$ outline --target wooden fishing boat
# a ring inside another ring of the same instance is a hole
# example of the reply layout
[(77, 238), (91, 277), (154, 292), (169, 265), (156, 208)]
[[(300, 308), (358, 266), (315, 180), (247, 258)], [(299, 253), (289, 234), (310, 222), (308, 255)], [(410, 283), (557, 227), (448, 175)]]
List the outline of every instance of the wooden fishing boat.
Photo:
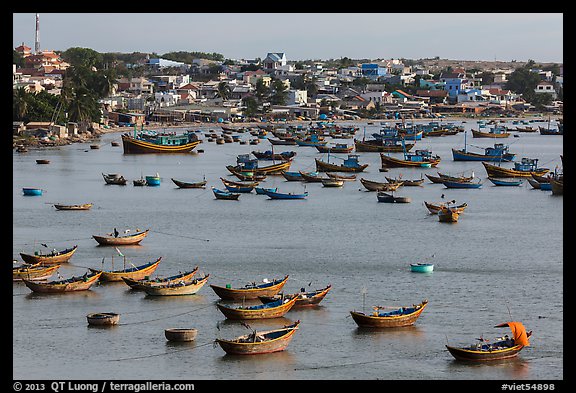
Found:
[(398, 140), (394, 139), (376, 139), (372, 140), (362, 140), (364, 141), (354, 140), (356, 152), (397, 152), (410, 151), (414, 147), (415, 143), (405, 143), (404, 146)]
[(538, 163), (538, 159), (522, 158), (520, 162), (515, 162), (513, 168), (506, 168), (496, 165), (490, 164), (485, 162), (481, 162), (485, 168), (488, 176), (499, 178), (497, 177), (532, 177), (532, 173), (539, 175), (543, 175), (551, 171), (547, 168), (538, 168), (537, 161)]
[(205, 285), (209, 277), (207, 273), (204, 277), (187, 280), (180, 280), (158, 285), (154, 284), (154, 285), (145, 284), (142, 288), (146, 293), (147, 295), (154, 296), (172, 296), (191, 295), (195, 294)]
[(555, 173), (551, 172), (546, 175), (547, 176), (539, 175), (538, 175), (534, 173), (531, 174), (532, 178), (540, 183), (550, 183), (550, 181)]
[(73, 292), (87, 290), (98, 281), (102, 273), (98, 271), (98, 273), (85, 274), (81, 276), (75, 276), (70, 278), (47, 282), (23, 279), (22, 280), (26, 286), (34, 292), (43, 293), (58, 293)]
[(338, 165), (327, 162), (322, 161), (316, 158), (315, 159), (316, 167), (317, 171), (322, 172), (361, 172), (365, 170), (370, 164), (359, 164), (358, 159), (359, 155), (348, 155), (348, 157), (344, 160), (343, 164)]
[(37, 159), (36, 162), (38, 164), (49, 164), (50, 162), (50, 160), (44, 159)]
[(276, 187), (272, 188), (256, 187), (254, 189), (258, 195), (266, 195), (267, 190), (268, 191), (273, 192), (277, 192), (278, 190), (278, 188)]
[(292, 339), (301, 321), (297, 320), (294, 324), (288, 325), (278, 329), (268, 330), (259, 332), (255, 330), (249, 334), (243, 335), (231, 340), (222, 339), (218, 338), (215, 340), (226, 353), (230, 355), (252, 355), (277, 352), (285, 350)]
[(350, 312), (353, 319), (359, 327), (366, 328), (390, 328), (410, 326), (414, 324), (428, 304), (428, 300), (423, 300), (420, 304), (403, 307), (385, 307), (379, 306), (373, 307), (374, 311), (370, 315), (357, 311), (352, 311)]
[(88, 210), (94, 205), (91, 203), (87, 203), (83, 204), (74, 204), (70, 205), (60, 204), (53, 204), (57, 211), (58, 210)]
[(453, 161), (476, 161), (509, 162), (514, 160), (517, 155), (513, 153), (509, 153), (509, 146), (500, 143), (498, 144), (494, 144), (494, 146), (485, 148), (483, 154), (471, 152), (467, 151), (466, 147), (463, 149), (456, 149), (452, 148)]
[(126, 185), (127, 181), (122, 175), (116, 174), (108, 174), (102, 173), (102, 175), (104, 179), (106, 184), (113, 185)]
[[(108, 271), (101, 269), (88, 268), (89, 270), (95, 273), (102, 273), (100, 280), (103, 281), (110, 282), (123, 281), (123, 278), (131, 278), (137, 280), (142, 279), (149, 276), (156, 270), (162, 259), (162, 257), (160, 257), (155, 260), (139, 266), (133, 266), (129, 268), (124, 267), (123, 269), (119, 270), (112, 270)], [(125, 264), (125, 258), (124, 260), (124, 266)]]
[(186, 182), (172, 178), (171, 177), (171, 181), (179, 188), (186, 188), (184, 189), (191, 188), (200, 188), (204, 189), (206, 187), (207, 181), (205, 180), (198, 182)]
[(411, 270), (412, 272), (423, 273), (429, 273), (433, 271), (434, 265), (435, 264), (427, 263), (412, 263), (411, 265), (410, 263)]
[(412, 202), (410, 197), (400, 196), (395, 196), (382, 191), (378, 191), (377, 196), (378, 202), (391, 203), (408, 203)]
[(344, 183), (344, 180), (332, 178), (325, 178), (321, 180), (321, 181), (324, 187), (343, 187)]
[(563, 135), (563, 128), (549, 128), (539, 126), (538, 128), (539, 130), (540, 135)]
[(526, 179), (531, 186), (535, 189), (541, 189), (541, 183), (534, 179), (529, 177), (526, 178)]
[(320, 175), (318, 171), (314, 172), (309, 172), (299, 171), (300, 176), (303, 181), (310, 183), (314, 182), (319, 183), (325, 178)]
[(221, 303), (216, 304), (218, 308), (224, 315), (228, 319), (236, 320), (257, 319), (261, 319), (278, 318), (283, 316), (293, 307), (297, 300), (297, 296), (291, 299), (278, 300), (273, 302), (247, 306), (239, 305), (233, 305)]
[(456, 210), (454, 210), (448, 206), (446, 205), (439, 210), (437, 214), (439, 219), (439, 222), (445, 222), (450, 223), (457, 222), (459, 218), (460, 213)]
[(437, 172), (438, 176), (442, 179), (441, 183), (444, 181), (465, 182), (469, 182), (474, 181), (475, 177), (473, 172), (471, 176), (464, 176), (463, 174), (459, 176), (454, 176)]
[(267, 138), (268, 141), (273, 145), (297, 145), (296, 141), (293, 139), (279, 139)]
[(442, 177), (438, 176), (431, 175), (427, 174), (424, 175), (433, 183), (442, 183), (444, 179)]
[(397, 167), (436, 167), (440, 163), (441, 159), (438, 155), (433, 155), (429, 150), (423, 149), (419, 149), (412, 153), (404, 153), (404, 159), (397, 158), (381, 153), (380, 154), (382, 167), (392, 168)]
[(33, 265), (29, 264), (24, 264), (24, 265), (13, 267), (13, 281), (20, 281), (23, 279), (33, 280), (35, 281), (46, 280), (52, 276), (60, 267), (60, 264), (55, 265), (51, 265), (45, 266), (41, 264), (37, 264)]
[(489, 176), (488, 175), (488, 180), (492, 182), (495, 186), (520, 186), (523, 184), (523, 180), (518, 178), (511, 178), (513, 179), (505, 178), (496, 178)]
[(96, 313), (91, 313), (87, 315), (87, 321), (89, 325), (98, 326), (112, 326), (118, 324), (120, 318), (120, 314), (116, 313), (108, 312), (100, 312)]
[(385, 177), (386, 180), (390, 183), (399, 183), (403, 186), (421, 186), (424, 182), (425, 179), (422, 176), (420, 179), (410, 180), (402, 179), (401, 177), (395, 178)]
[(503, 130), (497, 129), (491, 129), (490, 131), (486, 132), (478, 130), (472, 129), (471, 128), (472, 136), (475, 138), (507, 138), (510, 136), (510, 132), (507, 132)]
[(28, 196), (40, 196), (43, 194), (43, 190), (38, 188), (22, 188), (23, 195)]
[(249, 192), (261, 183), (257, 181), (251, 182), (239, 182), (228, 180), (224, 178), (220, 177), (220, 178), (222, 182), (225, 186), (231, 186), (243, 190), (241, 191), (236, 191), (239, 192)]
[(482, 182), (479, 178), (477, 182), (467, 181), (459, 181), (443, 180), (443, 182), (442, 182), (446, 188), (467, 189), (474, 189), (481, 188), (483, 183)]
[(212, 190), (214, 194), (216, 199), (223, 200), (238, 200), (240, 195), (240, 193), (235, 193), (218, 189), (212, 186)]
[(185, 342), (194, 341), (197, 335), (197, 329), (193, 328), (168, 328), (164, 330), (165, 336), (168, 341), (181, 342)]
[(282, 176), (288, 181), (301, 181), (303, 180), (302, 176), (299, 171), (295, 172), (288, 171), (285, 171), (281, 172)]
[(333, 172), (326, 172), (326, 175), (330, 178), (346, 181), (355, 181), (357, 177), (357, 175), (356, 174), (348, 175), (339, 175)]
[(294, 151), (287, 151), (279, 153), (274, 153), (271, 149), (263, 152), (259, 151), (253, 151), (251, 152), (257, 159), (262, 160), (272, 160), (285, 161), (293, 159), (297, 153)]
[(318, 305), (326, 296), (333, 286), (329, 285), (324, 288), (308, 291), (305, 290), (305, 288), (301, 288), (301, 291), (297, 293), (289, 294), (278, 293), (278, 294), (270, 296), (258, 296), (259, 300), (263, 303), (267, 303), (279, 300), (280, 299), (290, 299), (293, 297), (297, 297), (297, 300), (293, 308), (305, 307)]
[(453, 201), (447, 202), (433, 203), (424, 201), (425, 206), (426, 206), (431, 214), (438, 214), (438, 213), (442, 208), (443, 207), (451, 204), (450, 209), (454, 210), (460, 214), (462, 214), (467, 207), (467, 203), (463, 203), (459, 205), (453, 205), (455, 204), (455, 200), (451, 200)]
[(353, 151), (355, 147), (355, 145), (349, 145), (345, 143), (337, 143), (333, 145), (315, 145), (316, 149), (321, 153), (349, 153)]
[(127, 277), (122, 277), (122, 279), (130, 288), (138, 290), (146, 286), (162, 285), (177, 281), (186, 281), (191, 280), (198, 271), (199, 267), (197, 265), (192, 271), (184, 272), (174, 275), (166, 277), (158, 277), (154, 278), (146, 277), (138, 279)]
[(506, 359), (516, 357), (523, 348), (530, 345), (529, 338), (532, 333), (531, 331), (527, 333), (525, 327), (521, 322), (512, 322), (500, 323), (494, 327), (509, 327), (512, 334), (512, 338), (508, 338), (508, 336), (500, 337), (492, 342), (490, 342), (482, 337), (477, 339), (478, 343), (463, 347), (458, 347), (446, 345), (446, 348), (455, 359), (463, 361), (488, 361)]
[(122, 235), (114, 236), (114, 234), (100, 235), (93, 235), (93, 238), (101, 245), (108, 246), (131, 245), (139, 244), (149, 233), (149, 229), (142, 231), (138, 231), (135, 233), (126, 233)]
[(230, 171), (230, 173), (237, 177), (240, 181), (261, 181), (266, 179), (267, 175), (264, 173), (260, 173), (252, 171), (239, 171), (230, 166), (225, 167)]
[(298, 146), (305, 146), (314, 147), (323, 146), (327, 144), (327, 141), (323, 141), (323, 137), (318, 137), (317, 134), (313, 134), (309, 136), (304, 138), (300, 138), (296, 137), (294, 140)]
[(78, 247), (76, 244), (75, 246), (61, 250), (53, 249), (49, 254), (44, 254), (40, 251), (33, 253), (35, 254), (19, 253), (24, 262), (31, 264), (36, 264), (40, 263), (44, 265), (48, 265), (64, 263), (69, 261), (76, 251)]
[(360, 178), (360, 181), (365, 188), (369, 191), (394, 191), (398, 189), (402, 184), (401, 182), (396, 183), (382, 182), (378, 182), (370, 180), (364, 178)]
[(121, 136), (124, 150), (124, 154), (170, 153), (189, 153), (202, 142), (193, 131), (188, 131), (183, 134), (177, 135), (173, 133), (164, 133), (152, 131), (146, 131), (136, 132), (132, 135), (126, 133)]
[(284, 277), (270, 281), (267, 280), (260, 284), (253, 282), (242, 287), (232, 288), (229, 284), (223, 287), (211, 284), (210, 286), (219, 297), (224, 300), (247, 300), (256, 299), (260, 296), (268, 296), (277, 294), (287, 282), (289, 274)]
[(261, 167), (259, 166), (253, 167), (246, 167), (241, 165), (233, 166), (227, 166), (226, 168), (232, 173), (234, 171), (239, 172), (243, 172), (250, 171), (256, 174), (263, 174), (267, 175), (272, 174), (280, 174), (281, 172), (289, 170), (293, 160), (282, 161), (282, 162)]
[(553, 195), (563, 195), (563, 175), (553, 177), (550, 181), (551, 189)]
[(308, 192), (300, 193), (302, 194), (288, 193), (282, 193), (277, 191), (263, 190), (266, 195), (271, 199), (303, 199), (307, 198), (308, 194)]

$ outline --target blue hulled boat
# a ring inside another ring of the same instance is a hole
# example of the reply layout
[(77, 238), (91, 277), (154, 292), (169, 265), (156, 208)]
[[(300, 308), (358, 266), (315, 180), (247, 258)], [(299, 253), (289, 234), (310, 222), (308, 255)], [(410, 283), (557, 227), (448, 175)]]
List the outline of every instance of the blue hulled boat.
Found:
[(41, 196), (43, 192), (43, 190), (42, 189), (34, 188), (22, 188), (23, 194), (23, 195), (30, 196)]
[(305, 192), (301, 194), (285, 193), (281, 193), (267, 189), (263, 189), (263, 192), (271, 199), (304, 199), (308, 196), (308, 192)]
[(413, 272), (426, 273), (432, 272), (434, 267), (434, 264), (428, 263), (414, 263), (410, 264), (412, 273)]

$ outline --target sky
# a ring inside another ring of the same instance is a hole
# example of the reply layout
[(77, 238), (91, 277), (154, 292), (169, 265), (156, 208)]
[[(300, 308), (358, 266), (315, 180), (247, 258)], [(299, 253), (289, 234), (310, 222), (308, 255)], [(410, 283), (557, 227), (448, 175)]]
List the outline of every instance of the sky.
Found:
[[(207, 13), (39, 13), (39, 41), (41, 50), (65, 50), (72, 47), (89, 48), (101, 53), (110, 52), (130, 53), (138, 52), (163, 54), (174, 51), (219, 53), (228, 59), (264, 59), (269, 52), (284, 52), (288, 60), (326, 60), (347, 57), (351, 59), (383, 59), (404, 58), (413, 60), (437, 57), (450, 60), (519, 61), (533, 60), (538, 63), (563, 63), (563, 13)], [(13, 13), (13, 48), (23, 44), (35, 49), (35, 13)]]

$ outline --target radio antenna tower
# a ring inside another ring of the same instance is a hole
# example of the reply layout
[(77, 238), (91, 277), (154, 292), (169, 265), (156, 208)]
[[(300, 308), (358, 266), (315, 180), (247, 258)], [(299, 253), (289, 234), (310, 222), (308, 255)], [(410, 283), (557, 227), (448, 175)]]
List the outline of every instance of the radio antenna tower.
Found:
[(40, 52), (39, 30), (39, 14), (36, 14), (35, 36), (35, 54), (39, 54)]

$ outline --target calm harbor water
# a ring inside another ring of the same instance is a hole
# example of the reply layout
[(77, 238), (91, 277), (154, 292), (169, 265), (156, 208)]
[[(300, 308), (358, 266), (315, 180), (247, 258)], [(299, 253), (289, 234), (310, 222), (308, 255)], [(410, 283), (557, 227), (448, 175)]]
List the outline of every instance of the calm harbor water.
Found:
[[(396, 168), (382, 174), (379, 153), (360, 153), (360, 162), (370, 165), (359, 177), (384, 182), (384, 176), (415, 179), (426, 173), (473, 174), (485, 180), (481, 189), (453, 190), (426, 180), (422, 187), (401, 187), (395, 194), (412, 197), (412, 204), (377, 203), (376, 193), (366, 191), (359, 181), (345, 183), (344, 188), (325, 188), (319, 183), (288, 182), (281, 176), (270, 176), (261, 185), (287, 192), (309, 191), (307, 200), (271, 200), (256, 193), (241, 195), (239, 202), (215, 200), (210, 187), (224, 188), (220, 177), (231, 178), (225, 166), (234, 163), (237, 155), (271, 148), (265, 138), (259, 145), (206, 142), (198, 146), (205, 152), (182, 155), (126, 155), (110, 141), (120, 141), (120, 132), (102, 136), (99, 149), (92, 150), (87, 143), (13, 154), (13, 259), (20, 260), (19, 252), (32, 253), (43, 248), (40, 243), (59, 249), (78, 244), (78, 252), (59, 271), (63, 277), (82, 274), (90, 267), (121, 268), (122, 258), (113, 247), (100, 247), (92, 237), (114, 230), (151, 228), (141, 245), (120, 248), (130, 264), (138, 265), (163, 257), (156, 274), (167, 276), (199, 266), (201, 272), (210, 274), (209, 283), (195, 295), (178, 297), (150, 297), (121, 283), (106, 283), (82, 292), (57, 295), (34, 294), (22, 283), (13, 283), (13, 379), (255, 380), (563, 380), (563, 197), (533, 189), (527, 182), (521, 187), (495, 187), (488, 181), (481, 162), (453, 162), (450, 148), (463, 148), (465, 134), (423, 139), (414, 148), (429, 148), (443, 158), (438, 168)], [(290, 275), (285, 292), (320, 288), (332, 283), (333, 289), (317, 308), (290, 311), (282, 318), (247, 322), (255, 329), (275, 328), (301, 319), (300, 328), (285, 351), (268, 355), (241, 357), (227, 355), (213, 340), (248, 333), (239, 321), (227, 321), (215, 305), (219, 299), (208, 284), (242, 286), (250, 282), (280, 277)], [(515, 359), (485, 364), (458, 363), (447, 351), (445, 345), (469, 345), (478, 337), (494, 338), (508, 332), (493, 325), (518, 319), (533, 333), (530, 344)], [(350, 316), (350, 310), (371, 311), (373, 306), (409, 305), (428, 299), (428, 307), (413, 327), (376, 331), (359, 329)], [(503, 140), (518, 157), (539, 158), (539, 165), (553, 169), (561, 164), (563, 137), (523, 133)], [(446, 199), (469, 205), (456, 224), (441, 223), (425, 209), (423, 201), (439, 201)], [(327, 159), (313, 147), (277, 146), (274, 151), (298, 151), (290, 170), (314, 170), (314, 158)], [(87, 326), (86, 315), (92, 312), (119, 312), (120, 325), (105, 330)], [(191, 327), (199, 329), (195, 342), (175, 344), (164, 339), (164, 328)], [(163, 183), (158, 187), (134, 187), (130, 180), (159, 173)], [(206, 177), (207, 189), (177, 189), (170, 179), (199, 181)], [(122, 173), (130, 182), (125, 186), (105, 185), (101, 173)], [(90, 211), (56, 211), (54, 203), (75, 204), (93, 202)], [(429, 274), (410, 273), (410, 262), (433, 262), (436, 270)], [(468, 133), (468, 148), (475, 151), (492, 145), (494, 140), (472, 138)], [(359, 123), (358, 138), (379, 130), (380, 123)], [(43, 196), (23, 197), (22, 187), (44, 188)], [(50, 159), (50, 165), (37, 165), (35, 159)], [(464, 122), (466, 129), (476, 128), (475, 120)], [(220, 132), (219, 126), (202, 127)]]

